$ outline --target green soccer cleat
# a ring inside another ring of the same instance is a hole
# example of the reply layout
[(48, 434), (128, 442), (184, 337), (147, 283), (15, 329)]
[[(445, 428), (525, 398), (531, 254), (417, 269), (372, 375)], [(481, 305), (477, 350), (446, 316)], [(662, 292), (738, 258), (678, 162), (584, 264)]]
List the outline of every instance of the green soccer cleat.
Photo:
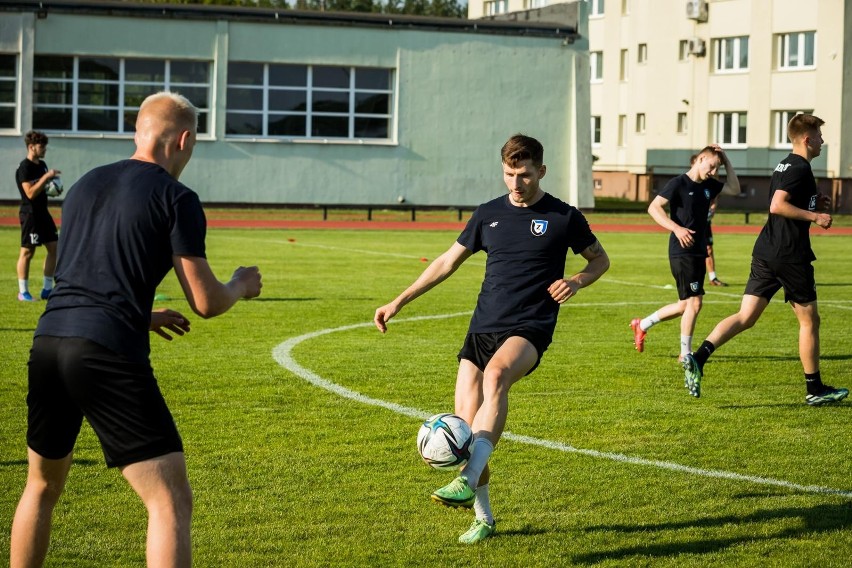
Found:
[(464, 544), (475, 544), (494, 535), (496, 528), (496, 521), (491, 525), (487, 524), (486, 521), (479, 519), (475, 519), (468, 530), (459, 537), (459, 543)]
[(848, 389), (844, 388), (835, 388), (828, 385), (824, 385), (824, 390), (820, 393), (816, 395), (808, 394), (805, 399), (806, 403), (811, 406), (819, 406), (825, 404), (838, 402), (844, 399), (848, 396)]
[(472, 508), (475, 498), (475, 492), (469, 485), (465, 476), (458, 476), (452, 482), (445, 486), (434, 491), (431, 496), (431, 499), (442, 505), (454, 508)]
[(701, 392), (701, 380), (703, 376), (703, 372), (694, 357), (692, 353), (684, 355), (681, 363), (684, 370), (685, 382), (685, 386), (691, 395), (699, 399)]

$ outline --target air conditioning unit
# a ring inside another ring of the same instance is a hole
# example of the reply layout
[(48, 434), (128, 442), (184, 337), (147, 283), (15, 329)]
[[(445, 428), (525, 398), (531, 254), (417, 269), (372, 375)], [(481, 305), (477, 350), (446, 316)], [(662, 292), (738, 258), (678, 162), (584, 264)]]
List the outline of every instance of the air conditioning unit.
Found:
[(686, 9), (688, 19), (692, 19), (698, 22), (706, 22), (708, 19), (708, 8), (706, 0), (687, 0)]
[(706, 53), (706, 48), (705, 41), (700, 38), (695, 37), (688, 40), (687, 44), (689, 53), (696, 56), (704, 56)]

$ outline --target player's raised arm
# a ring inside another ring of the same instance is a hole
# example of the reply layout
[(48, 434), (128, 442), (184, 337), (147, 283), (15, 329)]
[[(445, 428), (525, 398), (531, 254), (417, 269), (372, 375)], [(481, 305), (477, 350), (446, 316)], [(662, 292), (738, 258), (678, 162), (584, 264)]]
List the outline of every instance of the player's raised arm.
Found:
[(181, 284), (184, 293), (190, 305), (194, 312), (205, 319), (217, 316), (227, 311), (240, 299), (257, 297), (260, 293), (262, 287), (261, 276), (257, 267), (240, 267), (236, 269), (231, 278), (227, 283), (220, 282), (213, 273), (206, 259), (198, 257), (174, 256), (173, 261), (175, 272)]
[(374, 322), (377, 328), (384, 334), (387, 329), (387, 322), (393, 317), (407, 304), (448, 278), (465, 260), (471, 256), (472, 252), (456, 241), (448, 250), (433, 261), (410, 286), (391, 302), (377, 309), (374, 316)]

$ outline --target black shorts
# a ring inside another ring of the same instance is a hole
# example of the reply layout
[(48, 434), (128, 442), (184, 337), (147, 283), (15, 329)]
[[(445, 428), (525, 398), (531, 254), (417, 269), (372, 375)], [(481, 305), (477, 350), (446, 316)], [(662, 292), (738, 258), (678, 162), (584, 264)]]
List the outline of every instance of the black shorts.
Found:
[(118, 467), (183, 450), (182, 443), (173, 419), (160, 392), (150, 364), (133, 362), (87, 339), (70, 337), (37, 336), (34, 340), (29, 359), (28, 423), (27, 442), (31, 450), (48, 459), (62, 459), (73, 449), (84, 416), (98, 436), (108, 467)]
[(690, 297), (701, 296), (705, 294), (703, 284), (706, 274), (706, 257), (685, 255), (670, 257), (670, 264), (671, 272), (675, 279), (677, 287), (679, 300), (684, 300)]
[(21, 246), (25, 248), (32, 248), (46, 243), (58, 241), (58, 234), (56, 226), (53, 220), (49, 215), (45, 216), (37, 216), (30, 211), (19, 211), (19, 219), (21, 227)]
[(745, 294), (762, 297), (770, 300), (779, 289), (784, 288), (785, 302), (793, 302), (802, 304), (816, 301), (817, 297), (814, 270), (811, 263), (790, 264), (786, 263), (772, 263), (753, 257), (748, 281), (745, 290)]
[(519, 328), (507, 331), (484, 333), (468, 333), (458, 356), (459, 360), (466, 359), (472, 362), (480, 371), (484, 371), (489, 362), (496, 352), (509, 337), (517, 336), (528, 340), (534, 347), (539, 355), (536, 362), (526, 375), (532, 373), (539, 365), (542, 357), (552, 340), (552, 336), (542, 331), (523, 328)]

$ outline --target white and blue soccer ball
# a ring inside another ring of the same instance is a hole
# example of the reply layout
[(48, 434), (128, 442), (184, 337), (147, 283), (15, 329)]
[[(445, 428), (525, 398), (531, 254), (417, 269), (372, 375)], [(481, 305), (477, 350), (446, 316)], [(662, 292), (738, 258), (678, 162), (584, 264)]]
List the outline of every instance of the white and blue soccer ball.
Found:
[(473, 431), (463, 418), (451, 413), (441, 413), (428, 418), (420, 427), (417, 438), (417, 446), (422, 459), (429, 465), (437, 469), (456, 469), (467, 463), (473, 441)]
[(59, 177), (57, 176), (48, 181), (45, 187), (45, 192), (48, 196), (53, 197), (57, 197), (62, 194), (64, 188), (61, 181)]

